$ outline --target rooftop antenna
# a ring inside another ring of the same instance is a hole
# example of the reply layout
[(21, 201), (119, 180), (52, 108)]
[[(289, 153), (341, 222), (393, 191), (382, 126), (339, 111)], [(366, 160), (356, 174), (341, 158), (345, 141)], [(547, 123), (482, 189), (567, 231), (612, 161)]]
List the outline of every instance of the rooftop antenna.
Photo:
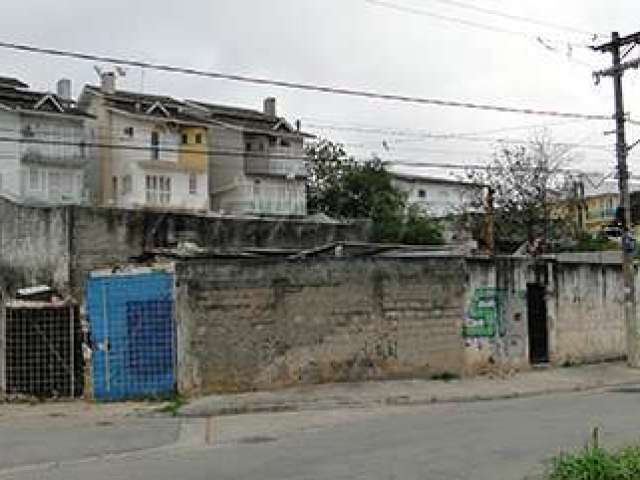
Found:
[(94, 65), (94, 70), (100, 79), (101, 77), (102, 79), (102, 68), (97, 65)]

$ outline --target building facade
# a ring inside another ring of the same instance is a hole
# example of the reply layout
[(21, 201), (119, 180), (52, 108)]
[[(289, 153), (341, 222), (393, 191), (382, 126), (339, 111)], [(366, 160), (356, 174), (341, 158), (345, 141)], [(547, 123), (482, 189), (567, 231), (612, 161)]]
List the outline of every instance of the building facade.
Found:
[(434, 217), (441, 217), (469, 210), (469, 202), (481, 198), (482, 187), (460, 181), (424, 176), (393, 172), (392, 184), (406, 194), (408, 207), (414, 206)]
[(302, 133), (298, 122), (295, 129), (283, 118), (277, 116), (275, 98), (267, 98), (264, 103), (263, 111), (236, 108), (193, 101), (186, 102), (191, 106), (193, 114), (200, 116), (209, 123), (209, 140), (212, 150), (209, 160), (209, 172), (210, 207), (214, 211), (227, 214), (276, 216), (306, 216), (306, 179), (307, 173), (304, 149), (304, 139), (312, 136)]
[(69, 80), (60, 80), (57, 93), (40, 92), (29, 89), (28, 85), (16, 79), (0, 77), (0, 129), (3, 139), (0, 143), (0, 194), (24, 201), (52, 203), (83, 203), (86, 199), (85, 171), (90, 163), (90, 152), (86, 145), (85, 123), (91, 119), (87, 114), (77, 109), (71, 97), (71, 84)]
[(90, 176), (94, 201), (97, 205), (130, 208), (158, 208), (176, 210), (207, 211), (209, 204), (208, 142), (207, 125), (202, 119), (189, 114), (185, 104), (170, 97), (116, 90), (116, 75), (112, 72), (101, 73), (102, 82), (99, 87), (85, 86), (79, 102), (80, 107), (95, 117), (90, 129), (91, 137), (98, 146), (96, 156), (98, 160)]

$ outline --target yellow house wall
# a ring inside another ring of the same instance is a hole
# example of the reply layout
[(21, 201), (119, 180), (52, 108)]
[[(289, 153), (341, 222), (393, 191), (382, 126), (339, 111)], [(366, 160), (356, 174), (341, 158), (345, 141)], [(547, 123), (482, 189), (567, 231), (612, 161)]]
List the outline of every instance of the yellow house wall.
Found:
[[(208, 148), (207, 132), (205, 128), (199, 127), (186, 127), (181, 129), (180, 133), (187, 136), (188, 142), (187, 144), (182, 143), (179, 158), (179, 164), (189, 170), (202, 173), (207, 170), (208, 158), (207, 152)], [(197, 144), (195, 138), (198, 133), (202, 136), (202, 143)]]

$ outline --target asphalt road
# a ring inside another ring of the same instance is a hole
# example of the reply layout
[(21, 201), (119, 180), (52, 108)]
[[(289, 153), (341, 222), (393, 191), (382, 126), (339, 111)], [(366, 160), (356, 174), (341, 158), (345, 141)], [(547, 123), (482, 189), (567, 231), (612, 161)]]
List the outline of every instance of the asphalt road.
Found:
[(417, 407), (301, 413), (287, 413), (226, 417), (213, 421), (211, 433), (216, 445), (209, 447), (203, 444), (175, 446), (98, 459), (66, 461), (56, 465), (23, 467), (0, 473), (0, 479), (53, 479), (114, 480), (118, 479), (189, 480), (258, 479), (262, 480), (343, 479), (497, 480), (520, 479), (539, 471), (541, 462), (562, 450), (582, 446), (595, 426), (601, 427), (601, 443), (611, 446), (640, 439), (640, 388), (627, 388), (623, 391), (613, 391), (554, 395), (526, 399)]

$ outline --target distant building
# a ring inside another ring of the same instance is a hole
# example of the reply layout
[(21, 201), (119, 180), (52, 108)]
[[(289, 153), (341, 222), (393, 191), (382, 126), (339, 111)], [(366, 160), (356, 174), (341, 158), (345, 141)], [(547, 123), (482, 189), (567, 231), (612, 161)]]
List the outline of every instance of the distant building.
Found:
[(407, 202), (409, 206), (416, 206), (435, 217), (441, 217), (469, 209), (469, 202), (476, 198), (481, 198), (482, 187), (461, 181), (418, 175), (393, 172), (393, 185), (407, 195)]
[(301, 132), (299, 121), (294, 128), (286, 119), (277, 115), (275, 98), (267, 98), (261, 111), (217, 105), (196, 101), (188, 101), (193, 113), (200, 116), (209, 123), (209, 139), (212, 150), (209, 160), (209, 172), (210, 206), (212, 210), (232, 214), (303, 216), (307, 214), (306, 199), (306, 181), (307, 173), (304, 148), (304, 139), (312, 136)]
[(71, 81), (64, 79), (59, 81), (57, 93), (33, 91), (22, 81), (12, 78), (0, 77), (0, 128), (3, 139), (0, 143), (0, 193), (21, 200), (51, 203), (82, 203), (85, 199), (85, 170), (89, 162), (89, 152), (85, 145), (85, 123), (90, 116), (78, 109), (71, 97)]
[(208, 138), (207, 123), (201, 118), (190, 114), (187, 105), (171, 97), (116, 90), (116, 76), (114, 72), (103, 72), (101, 76), (101, 86), (84, 86), (78, 105), (96, 118), (90, 129), (92, 139), (103, 146), (97, 150), (97, 162), (90, 175), (95, 202), (99, 205), (133, 208), (142, 207), (152, 207), (175, 210), (207, 211), (209, 206)]

